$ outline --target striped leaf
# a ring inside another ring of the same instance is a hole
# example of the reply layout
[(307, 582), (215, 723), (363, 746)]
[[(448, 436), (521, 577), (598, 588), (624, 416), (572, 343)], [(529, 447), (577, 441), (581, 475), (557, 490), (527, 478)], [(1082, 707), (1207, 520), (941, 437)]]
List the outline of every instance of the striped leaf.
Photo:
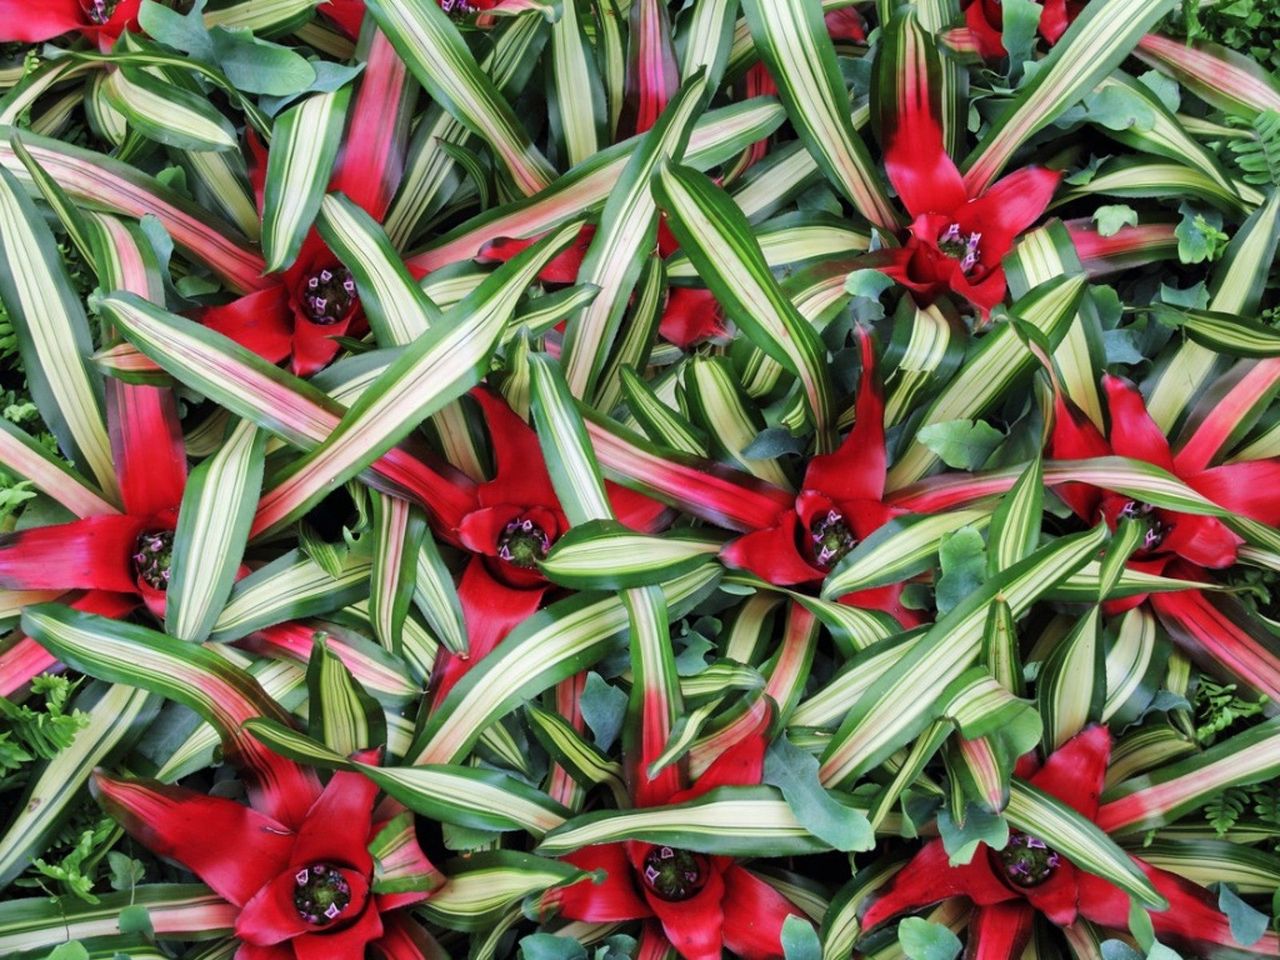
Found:
[(278, 526), (308, 510), (331, 490), (334, 484), (353, 478), (407, 436), (421, 420), (463, 394), (487, 372), (489, 359), (513, 313), (517, 301), (548, 259), (578, 233), (573, 223), (526, 250), (494, 272), (475, 291), (447, 312), (440, 323), (403, 350), (350, 407), (324, 442), (294, 464), (263, 498), (257, 528)]
[(608, 139), (607, 114), (605, 94), (594, 51), (584, 28), (589, 20), (589, 6), (576, 0), (563, 0), (561, 14), (551, 30), (551, 56), (547, 82), (549, 117), (558, 140), (563, 143), (566, 166), (572, 167), (591, 158)]
[(340, 658), (329, 650), (324, 633), (316, 633), (307, 669), (308, 705), (308, 731), (310, 736), (342, 756), (379, 746), (386, 741), (386, 723), (381, 706), (357, 681)]
[(736, 376), (725, 357), (694, 357), (684, 372), (685, 397), (690, 413), (706, 430), (718, 459), (758, 477), (762, 480), (784, 489), (790, 487), (790, 481), (777, 459), (754, 459), (743, 456), (743, 452), (766, 427), (764, 419), (746, 400), (738, 385)]
[(337, 90), (310, 96), (281, 114), (275, 121), (263, 195), (262, 242), (267, 272), (278, 272), (292, 264), (318, 211), (336, 159), (351, 94), (350, 85)]
[(818, 452), (830, 451), (834, 443), (833, 389), (825, 359), (825, 348), (812, 328), (778, 286), (744, 217), (724, 192), (705, 177), (685, 167), (665, 165), (658, 170), (653, 183), (655, 197), (669, 218), (669, 226), (726, 312), (755, 345), (799, 377), (816, 432)]
[(1177, 80), (1206, 102), (1226, 112), (1251, 119), (1262, 111), (1280, 109), (1280, 83), (1255, 61), (1240, 53), (1203, 40), (1186, 40), (1167, 37), (1157, 33), (1150, 33), (1142, 37), (1135, 52), (1136, 56)]
[(420, 509), (407, 501), (372, 491), (374, 530), (375, 537), (370, 575), (369, 614), (375, 633), (386, 648), (394, 652), (402, 650), (404, 623), (418, 585), (418, 573), (424, 542), (427, 538), (427, 522)]
[(101, 380), (87, 362), (92, 346), (87, 317), (66, 273), (53, 236), (15, 177), (7, 171), (0, 171), (0, 298), (12, 322), (32, 397), (66, 457), (91, 472), (105, 495), (113, 501), (118, 497), (118, 487), (103, 415), (103, 390)]
[(33, 857), (42, 855), (58, 830), (74, 812), (74, 805), (95, 767), (116, 762), (142, 734), (154, 717), (159, 705), (158, 699), (147, 693), (122, 684), (110, 685), (94, 683), (78, 694), (69, 706), (68, 712), (84, 711), (88, 721), (68, 746), (51, 759), (35, 764), (30, 771), (30, 779), (23, 793), (14, 799), (13, 814), (0, 837), (0, 888), (5, 887), (28, 866)]
[(487, 142), (519, 192), (529, 197), (549, 186), (555, 173), (533, 143), (514, 111), (490, 78), (480, 68), (452, 21), (437, 5), (399, 0), (369, 0), (366, 8), (426, 91), (459, 121)]
[(383, 346), (408, 345), (441, 321), (441, 313), (412, 279), (384, 232), (366, 212), (342, 195), (330, 194), (322, 199), (317, 228), (329, 247), (351, 271), (356, 281), (362, 307), (379, 344)]
[(613, 515), (601, 473), (580, 415), (560, 367), (544, 355), (531, 355), (528, 359), (530, 371), (531, 412), (548, 471), (557, 496), (571, 525), (575, 527), (595, 521), (610, 520)]
[[(1004, 323), (987, 332), (971, 351), (955, 377), (927, 408), (916, 428), (948, 421), (980, 417), (1018, 381), (1037, 366), (1036, 357), (1020, 338), (1013, 323)], [(1022, 297), (1010, 309), (1011, 315), (1035, 328), (1054, 345), (1062, 339), (1075, 316), (1086, 287), (1084, 275), (1057, 278), (1039, 286)], [(904, 454), (895, 462), (888, 475), (887, 484), (891, 490), (917, 480), (939, 463), (938, 456), (914, 439)]]
[[(1209, 311), (1248, 315), (1258, 310), (1269, 266), (1273, 262), (1280, 239), (1280, 191), (1273, 191), (1267, 203), (1257, 209), (1234, 234), (1225, 254), (1211, 275)], [(1168, 433), (1191, 399), (1203, 389), (1217, 361), (1217, 355), (1211, 350), (1194, 343), (1184, 343), (1163, 369), (1155, 386), (1148, 394), (1147, 409), (1153, 420)]]
[(346, 550), (336, 558), (338, 565), (332, 574), (300, 550), (290, 550), (236, 583), (228, 600), (212, 625), (210, 641), (226, 642), (244, 637), (258, 629), (291, 620), (335, 611), (367, 594), (371, 562), (367, 548), (356, 547)]
[(1148, 907), (1157, 910), (1168, 909), (1168, 904), (1133, 860), (1110, 839), (1103, 830), (1064, 803), (1028, 784), (1015, 779), (1011, 785), (1010, 796), (1004, 815), (1014, 828), (1040, 838), (1078, 867), (1114, 884)]
[(487, 931), (496, 923), (508, 907), (528, 896), (590, 876), (568, 863), (510, 851), (487, 851), (447, 862), (443, 867), (450, 880), (443, 888), (417, 908), (426, 919), (448, 929), (467, 931)]
[(1146, 32), (1173, 7), (1172, 0), (1104, 0), (1085, 9), (1055, 45), (1030, 80), (1019, 89), (1012, 104), (991, 127), (963, 164), (966, 187), (973, 196), (991, 185), (1021, 145), (1089, 93), (1129, 55)]
[(796, 818), (789, 805), (774, 787), (720, 787), (688, 802), (639, 810), (603, 811), (579, 815), (548, 834), (536, 850), (548, 856), (562, 855), (591, 845), (629, 840), (682, 848), (708, 854), (741, 857), (802, 855), (830, 849), (828, 845), (810, 834)]
[[(211, 268), (233, 291), (246, 292), (263, 288), (268, 282), (263, 276), (264, 262), (235, 228), (189, 200), (184, 199), (124, 162), (23, 131), (20, 135), (31, 156), (75, 201), (126, 216), (141, 217), (151, 213), (160, 220), (178, 247)], [(0, 164), (25, 184), (30, 176), (8, 141), (17, 134), (13, 128), (0, 128)]]
[(925, 400), (935, 393), (939, 385), (949, 380), (963, 359), (967, 335), (964, 325), (943, 300), (924, 308), (915, 306), (910, 297), (900, 300), (894, 321), (893, 336), (886, 348), (883, 362), (886, 369), (886, 391), (885, 418), (887, 427), (900, 423)]
[(1273, 779), (1280, 770), (1280, 719), (1272, 718), (1261, 724), (1217, 743), (1200, 753), (1151, 773), (1131, 778), (1108, 792), (1097, 819), (1098, 824), (1109, 833), (1130, 833), (1159, 827), (1172, 822), (1228, 788)]
[(54, 456), (34, 439), (7, 420), (0, 418), (0, 458), (5, 470), (27, 480), (77, 517), (84, 517), (120, 513), (119, 508), (59, 458)]
[(104, 894), (94, 904), (73, 898), (63, 903), (51, 903), (47, 896), (9, 900), (0, 906), (0, 950), (8, 957), (28, 951), (46, 951), (68, 941), (97, 936), (119, 934), (123, 912), (126, 907), (137, 905), (146, 908), (153, 929), (159, 936), (177, 939), (214, 937), (231, 934), (239, 909), (201, 884), (145, 884), (129, 890)]
[(222, 151), (236, 149), (238, 145), (235, 130), (227, 119), (203, 96), (185, 88), (159, 79), (150, 73), (134, 67), (120, 65), (109, 72), (103, 86), (103, 92), (109, 103), (125, 117), (132, 129), (157, 142), (182, 149)]
[(1152, 313), (1155, 318), (1168, 325), (1180, 328), (1195, 343), (1210, 350), (1231, 356), (1251, 358), (1263, 358), (1280, 356), (1280, 336), (1274, 329), (1233, 314), (1214, 311), (1175, 308), (1162, 305), (1153, 305)]
[(693, 124), (705, 106), (709, 93), (704, 75), (697, 75), (684, 84), (637, 146), (605, 202), (598, 227), (578, 273), (578, 280), (600, 287), (600, 292), (581, 313), (571, 318), (566, 326), (563, 353), (565, 378), (574, 396), (591, 399), (615, 339), (630, 296), (640, 276), (644, 261), (652, 256), (656, 236), (658, 215), (650, 185), (655, 169), (666, 161), (679, 162), (683, 157)]
[[(571, 170), (537, 196), (485, 212), (434, 240), (423, 251), (408, 259), (407, 264), (414, 271), (429, 272), (446, 265), (474, 257), (488, 241), (502, 237), (530, 238), (599, 209), (607, 199), (642, 137), (634, 137), (597, 153), (592, 160)], [(772, 133), (785, 118), (783, 110), (772, 98), (759, 98), (705, 113), (693, 128), (683, 161), (696, 169), (708, 169), (733, 156), (748, 144)]]
[(605, 785), (619, 804), (624, 804), (628, 798), (621, 764), (608, 758), (592, 744), (587, 742), (560, 714), (544, 710), (531, 703), (526, 708), (526, 714), (531, 722), (530, 731), (563, 768), (582, 786)]
[(941, 540), (962, 527), (973, 526), (980, 529), (991, 519), (991, 511), (986, 509), (969, 509), (934, 515), (897, 517), (875, 531), (841, 559), (824, 581), (822, 598), (830, 600), (851, 592), (903, 581), (933, 566)]
[(990, 533), (988, 539), (988, 575), (995, 575), (1031, 554), (1039, 543), (1041, 529), (1043, 496), (1043, 462), (1038, 456), (1028, 466), (1019, 479), (1003, 498), (992, 516)]
[(101, 680), (143, 688), (189, 707), (219, 731), (227, 758), (246, 767), (254, 776), (250, 791), (257, 794), (254, 805), (288, 825), (301, 822), (315, 794), (312, 780), (302, 769), (271, 754), (241, 728), (245, 720), (262, 715), (287, 725), (288, 717), (251, 676), (208, 649), (136, 625), (120, 622), (55, 604), (28, 606), (22, 617), (22, 630), (73, 668)]
[(852, 126), (846, 91), (827, 29), (818, 5), (797, 0), (741, 0), (756, 50), (779, 87), (779, 95), (798, 134), (831, 183), (842, 191), (867, 220), (883, 228), (894, 229), (899, 223), (865, 145)]
[(620, 369), (622, 389), (629, 412), (641, 426), (645, 433), (654, 443), (692, 456), (706, 456), (707, 444), (704, 432), (690, 422), (685, 417), (662, 401), (649, 383), (643, 380), (628, 366)]
[[(459, 682), (421, 730), (406, 756), (413, 763), (453, 762), (466, 754), (482, 730), (522, 702), (584, 668), (612, 648), (611, 643), (627, 625), (627, 612), (620, 596), (581, 593), (552, 604), (521, 624)], [(719, 577), (715, 565), (707, 565), (661, 586), (672, 619), (682, 615), (711, 589)]]
[(821, 776), (825, 784), (836, 785), (875, 766), (924, 728), (937, 709), (936, 700), (981, 652), (988, 605), (998, 596), (1005, 601), (1016, 618), (1039, 596), (1092, 558), (1105, 539), (1106, 529), (1101, 526), (1089, 532), (1063, 538), (1039, 550), (973, 592), (905, 650), (895, 664), (879, 677), (856, 703), (822, 757)]
[(1040, 713), (1044, 721), (1045, 748), (1048, 753), (1057, 749), (1087, 726), (1089, 722), (1101, 719), (1106, 692), (1105, 653), (1100, 635), (1100, 608), (1095, 606), (1076, 622), (1068, 635), (1060, 640), (1041, 669), (1036, 686)]
[(423, 535), (416, 556), (413, 603), (426, 619), (445, 647), (456, 653), (467, 651), (467, 640), (461, 605), (449, 570), (445, 565), (429, 529)]
[(237, 577), (262, 483), (266, 435), (248, 421), (240, 421), (217, 452), (194, 469), (185, 486), (174, 540), (170, 583), (166, 594), (165, 631), (178, 639), (197, 642), (207, 639)]
[(576, 589), (617, 590), (658, 584), (689, 573), (716, 555), (724, 544), (720, 538), (692, 529), (672, 531), (660, 536), (638, 534), (612, 521), (594, 521), (574, 527), (558, 540), (539, 567), (552, 582)]

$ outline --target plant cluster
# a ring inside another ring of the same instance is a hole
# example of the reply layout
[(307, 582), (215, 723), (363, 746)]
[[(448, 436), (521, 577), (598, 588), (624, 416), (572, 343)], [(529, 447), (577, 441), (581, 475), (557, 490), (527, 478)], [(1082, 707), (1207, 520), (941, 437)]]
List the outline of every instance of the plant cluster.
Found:
[(0, 957), (18, 960), (496, 960), (848, 960), (1146, 959), (1280, 957), (1280, 404), (1280, 297), (1280, 107), (1275, 12), (1262, 0), (1176, 8), (1173, 0), (141, 0), (0, 0)]

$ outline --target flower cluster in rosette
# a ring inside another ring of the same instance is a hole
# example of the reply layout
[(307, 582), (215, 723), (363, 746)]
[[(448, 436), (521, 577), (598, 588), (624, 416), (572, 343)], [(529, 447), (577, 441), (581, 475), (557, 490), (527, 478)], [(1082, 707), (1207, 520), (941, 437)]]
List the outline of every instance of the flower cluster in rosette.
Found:
[[(234, 931), (241, 943), (234, 960), (329, 960), (362, 957), (366, 948), (397, 936), (395, 911), (424, 900), (426, 892), (375, 892), (374, 861), (368, 847), (396, 813), (394, 804), (377, 807), (377, 787), (360, 773), (337, 772), (321, 790), (318, 786), (302, 821), (292, 826), (235, 801), (151, 781), (118, 779), (99, 773), (93, 779), (100, 802), (135, 838), (158, 855), (181, 864), (238, 909)], [(415, 845), (413, 855), (421, 867), (431, 869), (425, 855)]]
[[(1007, 845), (997, 852), (981, 842), (967, 863), (953, 867), (941, 839), (930, 840), (867, 905), (861, 916), (863, 928), (870, 931), (894, 917), (953, 896), (967, 897), (977, 910), (969, 926), (970, 955), (993, 959), (1018, 957), (1031, 938), (1037, 912), (1059, 927), (1069, 926), (1080, 917), (1110, 929), (1128, 928), (1131, 899), (1122, 889), (1078, 867), (1036, 837), (1011, 830)], [(1021, 759), (1015, 774), (1092, 821), (1096, 818), (1111, 751), (1112, 736), (1106, 726), (1087, 727), (1040, 763), (1032, 755)], [(1211, 893), (1179, 876), (1153, 867), (1134, 857), (1134, 861), (1170, 906), (1150, 914), (1157, 938), (1199, 954), (1212, 955), (1218, 947), (1236, 947), (1228, 917), (1217, 908)], [(1267, 934), (1264, 942), (1253, 944), (1256, 952), (1273, 954), (1280, 946), (1275, 934)]]
[[(746, 960), (763, 960), (782, 956), (781, 930), (788, 917), (803, 914), (778, 891), (730, 857), (705, 854), (672, 846), (636, 841), (588, 846), (563, 859), (596, 876), (544, 895), (542, 905), (570, 919), (601, 923), (651, 918), (661, 928), (661, 936), (686, 960), (716, 960), (725, 948)], [(657, 806), (694, 800), (719, 787), (759, 784), (768, 742), (765, 732), (774, 713), (767, 709), (757, 727), (718, 756), (689, 788), (679, 788), (679, 780), (670, 774), (632, 787), (636, 806)]]

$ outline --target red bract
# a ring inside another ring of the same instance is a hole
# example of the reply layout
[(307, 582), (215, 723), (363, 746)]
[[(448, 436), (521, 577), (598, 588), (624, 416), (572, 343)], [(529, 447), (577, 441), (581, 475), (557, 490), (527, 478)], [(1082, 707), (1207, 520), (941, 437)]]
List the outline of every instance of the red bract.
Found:
[[(773, 525), (747, 534), (731, 542), (720, 554), (726, 563), (749, 570), (773, 584), (784, 585), (819, 583), (852, 547), (902, 512), (883, 503), (887, 460), (884, 431), (884, 401), (876, 373), (873, 343), (868, 332), (858, 330), (863, 367), (856, 403), (854, 427), (835, 453), (811, 458), (793, 505), (779, 513)], [(847, 594), (840, 601), (863, 608), (885, 610), (905, 623), (916, 623), (916, 616), (900, 603), (901, 583)]]
[[(374, 862), (368, 847), (390, 820), (375, 820), (376, 785), (358, 773), (337, 772), (322, 791), (317, 786), (304, 818), (294, 827), (234, 801), (152, 781), (122, 780), (95, 773), (94, 784), (99, 801), (127, 831), (156, 854), (180, 863), (239, 910), (234, 933), (242, 941), (234, 960), (331, 960), (364, 956), (366, 947), (397, 936), (401, 919), (387, 913), (426, 899), (427, 892), (380, 893), (375, 889)], [(398, 858), (408, 858), (419, 873), (435, 872), (414, 840), (399, 850)]]
[[(1128, 927), (1130, 896), (1118, 887), (1075, 866), (1037, 838), (1014, 831), (1003, 851), (995, 851), (981, 843), (968, 864), (952, 867), (941, 839), (930, 841), (863, 910), (862, 927), (867, 932), (894, 917), (952, 897), (967, 896), (977, 908), (969, 926), (968, 955), (993, 960), (1019, 957), (1029, 938), (1036, 911), (1063, 927), (1082, 917), (1101, 926), (1122, 930)], [(1280, 947), (1280, 941), (1273, 932), (1246, 948), (1232, 937), (1228, 918), (1214, 906), (1214, 897), (1197, 885), (1133, 857), (1135, 863), (1169, 904), (1168, 909), (1150, 913), (1156, 935), (1162, 942), (1210, 956), (1219, 945), (1273, 956)], [(1096, 819), (1110, 754), (1111, 735), (1105, 726), (1092, 726), (1070, 740), (1039, 766), (1031, 757), (1022, 758), (1017, 773), (1035, 787), (1060, 800), (1091, 821)]]
[[(1280, 522), (1280, 504), (1273, 492), (1280, 477), (1280, 461), (1268, 460), (1234, 463), (1206, 469), (1204, 437), (1193, 434), (1175, 456), (1163, 432), (1149, 416), (1140, 393), (1129, 382), (1108, 374), (1102, 379), (1111, 423), (1107, 439), (1068, 399), (1057, 397), (1055, 422), (1050, 444), (1051, 455), (1058, 459), (1080, 459), (1114, 454), (1151, 463), (1179, 477), (1184, 483), (1225, 508), (1268, 525)], [(1146, 521), (1146, 538), (1134, 558), (1150, 571), (1159, 572), (1177, 558), (1197, 568), (1223, 568), (1235, 563), (1241, 539), (1216, 518), (1155, 508), (1115, 493), (1075, 483), (1058, 487), (1059, 496), (1083, 519), (1093, 523), (1100, 515), (1112, 528), (1122, 516)], [(1207, 420), (1201, 429), (1206, 436), (1222, 429), (1217, 418)]]
[[(456, 532), (457, 541), (472, 553), (458, 587), (469, 640), (468, 655), (464, 658), (443, 651), (438, 659), (433, 683), (435, 700), (438, 704), (473, 664), (491, 651), (515, 626), (536, 612), (549, 585), (537, 567), (551, 546), (569, 526), (554, 490), (536, 433), (498, 396), (481, 387), (471, 393), (481, 408), (488, 426), (494, 461), (493, 478), (473, 488), (474, 507), (462, 517)], [(629, 526), (648, 530), (665, 510), (654, 501), (610, 483), (606, 485), (617, 519)]]
[[(326, 0), (317, 9), (340, 26), (344, 33), (353, 39), (358, 37), (365, 12), (365, 0)], [(500, 0), (436, 0), (443, 11), (454, 16), (461, 17), (489, 10), (499, 5)]]
[[(293, 264), (273, 278), (275, 282), (227, 304), (204, 309), (200, 321), (275, 364), (289, 358), (293, 373), (307, 377), (330, 363), (340, 347), (336, 340), (364, 322), (354, 280), (313, 229), (306, 237)], [(328, 189), (344, 194), (378, 221), (385, 214), (401, 175), (403, 159), (394, 124), (385, 123), (387, 105), (394, 102), (405, 82), (406, 68), (384, 35), (376, 34), (370, 48), (357, 97), (352, 102), (347, 130)], [(252, 132), (248, 138), (251, 155), (250, 175), (260, 209), (262, 205), (268, 156)], [(342, 8), (357, 26), (360, 20), (349, 6)]]
[(107, 418), (124, 511), (0, 535), (0, 589), (72, 591), (91, 591), (78, 606), (100, 613), (104, 604), (123, 613), (143, 601), (156, 618), (164, 618), (172, 540), (187, 475), (186, 457), (174, 398), (169, 389), (130, 385), (107, 380)]
[(886, 173), (913, 219), (905, 246), (871, 256), (885, 262), (877, 267), (925, 300), (930, 302), (948, 290), (970, 301), (984, 317), (1006, 296), (1006, 280), (1001, 261), (1011, 251), (1016, 237), (1042, 217), (1062, 174), (1042, 167), (1028, 167), (1008, 175), (981, 193), (971, 196), (958, 169), (944, 148), (941, 129), (930, 108), (928, 91), (920, 89), (915, 101), (899, 104), (896, 128), (889, 134), (885, 152)]
[(38, 43), (74, 31), (93, 41), (105, 52), (111, 48), (120, 34), (135, 26), (141, 0), (0, 0), (0, 42)]
[[(803, 916), (785, 897), (730, 858), (635, 841), (589, 846), (562, 858), (580, 868), (604, 876), (600, 883), (587, 879), (543, 896), (542, 907), (557, 909), (563, 917), (590, 922), (611, 922), (655, 918), (664, 936), (685, 960), (718, 960), (724, 948), (747, 960), (782, 957), (781, 930), (788, 915)], [(756, 728), (713, 761), (690, 789), (645, 790), (648, 805), (674, 804), (692, 800), (717, 787), (759, 784), (768, 740), (765, 733), (774, 712), (765, 709)], [(678, 784), (676, 779), (668, 776), (660, 782)]]
[[(995, 59), (1007, 55), (1002, 40), (1003, 19), (1001, 6), (998, 0), (973, 0), (964, 9), (966, 23), (976, 42), (978, 53), (985, 59)], [(1085, 0), (1048, 0), (1043, 2), (1038, 27), (1039, 34), (1051, 45), (1057, 42), (1084, 7)]]

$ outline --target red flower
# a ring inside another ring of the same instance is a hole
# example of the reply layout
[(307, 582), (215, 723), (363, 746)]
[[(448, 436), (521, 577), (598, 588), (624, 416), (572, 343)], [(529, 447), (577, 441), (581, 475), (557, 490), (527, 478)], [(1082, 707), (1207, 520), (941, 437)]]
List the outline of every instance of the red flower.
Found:
[[(358, 38), (365, 11), (365, 0), (325, 0), (317, 9), (333, 21), (352, 39)], [(499, 4), (500, 0), (437, 0), (438, 4), (444, 12), (459, 18), (482, 12), (491, 9)]]
[[(362, 317), (355, 283), (349, 271), (342, 266), (313, 229), (307, 236), (293, 265), (275, 276), (275, 283), (223, 305), (205, 308), (198, 318), (206, 325), (275, 364), (289, 358), (292, 372), (299, 376), (310, 376), (329, 364), (341, 346), (332, 338), (344, 336)], [(261, 209), (267, 162), (267, 153), (251, 130), (247, 136), (251, 154), (250, 177)], [(330, 183), (330, 190), (352, 193), (348, 188), (356, 177), (341, 160)]]
[[(404, 919), (386, 914), (427, 898), (426, 891), (385, 893), (376, 891), (375, 864), (368, 847), (391, 820), (375, 821), (376, 785), (360, 774), (338, 771), (323, 790), (316, 788), (312, 803), (296, 829), (240, 803), (152, 781), (115, 779), (96, 772), (93, 783), (100, 802), (128, 832), (158, 855), (182, 864), (239, 910), (234, 933), (242, 941), (234, 960), (324, 960), (364, 956), (366, 947), (399, 936)], [(397, 856), (419, 874), (436, 873), (414, 840), (398, 850)]]
[[(1116, 886), (1073, 865), (1037, 838), (1012, 831), (1006, 848), (997, 852), (981, 843), (969, 864), (952, 868), (940, 838), (929, 842), (865, 908), (861, 928), (866, 932), (894, 917), (958, 895), (968, 897), (977, 907), (969, 925), (968, 955), (996, 960), (1019, 957), (1030, 936), (1036, 911), (1058, 926), (1067, 926), (1080, 917), (1108, 928), (1127, 929), (1131, 897)], [(1228, 918), (1215, 907), (1212, 895), (1197, 885), (1134, 857), (1134, 861), (1169, 904), (1168, 909), (1150, 914), (1157, 937), (1162, 941), (1207, 956), (1219, 945), (1275, 956), (1280, 942), (1272, 932), (1248, 949), (1233, 940)], [(1091, 821), (1096, 819), (1110, 753), (1111, 738), (1106, 726), (1092, 726), (1066, 743), (1038, 767), (1032, 757), (1022, 758), (1017, 773), (1032, 785), (1057, 798)]]
[[(1068, 400), (1058, 396), (1050, 452), (1055, 459), (1081, 459), (1114, 454), (1151, 463), (1179, 477), (1184, 483), (1225, 508), (1267, 524), (1280, 523), (1280, 503), (1274, 495), (1274, 484), (1280, 480), (1280, 460), (1241, 462), (1206, 469), (1205, 438), (1221, 429), (1216, 418), (1210, 419), (1173, 455), (1164, 433), (1148, 414), (1140, 393), (1130, 382), (1108, 374), (1102, 380), (1110, 418), (1109, 440)], [(1100, 514), (1112, 528), (1122, 516), (1143, 519), (1148, 524), (1145, 539), (1134, 559), (1149, 572), (1160, 572), (1177, 559), (1198, 568), (1223, 568), (1235, 563), (1241, 539), (1216, 518), (1155, 508), (1112, 492), (1079, 484), (1059, 486), (1058, 494), (1081, 518), (1093, 523)]]
[[(436, 662), (433, 701), (438, 704), (474, 663), (491, 651), (518, 624), (536, 612), (550, 585), (537, 567), (555, 541), (568, 529), (568, 523), (554, 490), (536, 433), (498, 396), (482, 386), (470, 394), (480, 406), (489, 429), (495, 471), (493, 478), (472, 488), (475, 506), (463, 516), (455, 533), (457, 541), (472, 553), (458, 587), (470, 646), (466, 658), (443, 651)], [(665, 511), (661, 504), (608, 482), (606, 486), (619, 522), (641, 529), (649, 529)]]
[[(998, 0), (972, 0), (964, 9), (966, 23), (976, 42), (978, 53), (985, 59), (996, 59), (1007, 55), (1002, 40), (1002, 8)], [(1085, 0), (1046, 0), (1043, 4), (1038, 27), (1039, 34), (1051, 45), (1057, 42), (1084, 7)]]
[(905, 246), (874, 255), (888, 264), (877, 267), (928, 302), (949, 290), (972, 302), (984, 318), (1006, 295), (1006, 279), (1001, 260), (1009, 253), (1017, 236), (1037, 221), (1047, 208), (1062, 174), (1037, 166), (1015, 171), (976, 196), (970, 194), (958, 169), (944, 148), (940, 125), (932, 113), (927, 90), (919, 90), (920, 101), (900, 105), (897, 127), (888, 135), (884, 158), (888, 176), (913, 219)]
[(135, 26), (141, 0), (0, 0), (0, 42), (38, 43), (74, 31), (95, 42), (104, 52), (110, 49), (120, 34)]
[[(556, 908), (563, 917), (590, 922), (610, 922), (654, 918), (666, 939), (685, 960), (719, 960), (722, 947), (747, 960), (782, 958), (781, 928), (789, 915), (803, 915), (781, 894), (729, 857), (707, 855), (682, 849), (634, 841), (589, 846), (562, 858), (583, 870), (603, 875), (601, 883), (586, 879), (543, 896), (542, 907)], [(774, 712), (765, 708), (754, 730), (715, 759), (690, 789), (648, 790), (647, 805), (675, 804), (694, 799), (717, 787), (759, 784), (768, 742), (766, 732)]]
[[(876, 374), (873, 344), (869, 333), (859, 330), (863, 369), (855, 405), (855, 426), (835, 453), (811, 458), (793, 505), (779, 513), (772, 526), (756, 530), (731, 542), (720, 555), (728, 565), (747, 569), (773, 584), (783, 585), (820, 583), (835, 565), (853, 547), (903, 511), (883, 503), (887, 458), (884, 433), (884, 401)], [(916, 616), (901, 605), (901, 583), (847, 594), (839, 599), (850, 605), (889, 612), (903, 622), (916, 623)]]
[(159, 620), (164, 617), (173, 535), (187, 475), (185, 451), (174, 397), (167, 388), (127, 385), (110, 378), (107, 382), (107, 418), (124, 512), (106, 514), (0, 535), (0, 589), (68, 591), (90, 591), (76, 606), (105, 614), (104, 605), (121, 615), (142, 601)]

